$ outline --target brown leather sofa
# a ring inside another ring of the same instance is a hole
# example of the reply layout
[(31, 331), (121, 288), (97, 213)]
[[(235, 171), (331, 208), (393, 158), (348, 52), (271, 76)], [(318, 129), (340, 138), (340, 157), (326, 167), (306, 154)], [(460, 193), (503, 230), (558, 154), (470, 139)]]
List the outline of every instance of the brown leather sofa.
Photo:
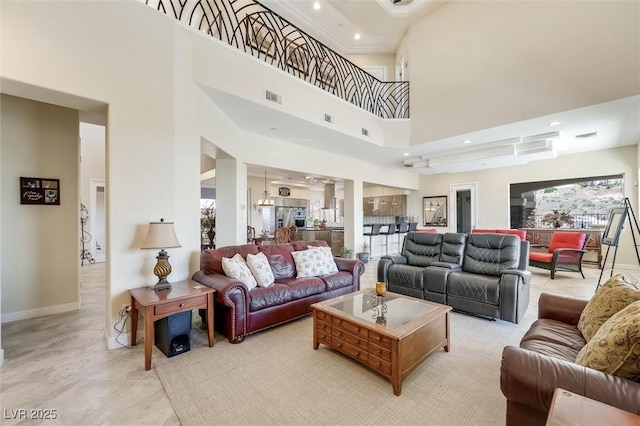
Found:
[(601, 372), (575, 363), (579, 350), (587, 344), (577, 326), (581, 314), (588, 301), (579, 299), (543, 293), (539, 298), (538, 320), (534, 322), (522, 339), (519, 347), (508, 346), (503, 349), (501, 371), (501, 390), (507, 400), (506, 425), (545, 425), (555, 388), (561, 388), (633, 413), (640, 414), (640, 383)]
[[(241, 343), (246, 336), (309, 314), (314, 303), (359, 290), (360, 286), (360, 277), (364, 271), (364, 264), (359, 260), (340, 258), (334, 258), (339, 272), (316, 277), (296, 278), (296, 268), (291, 252), (306, 249), (310, 246), (328, 246), (325, 241), (296, 241), (290, 244), (228, 246), (202, 252), (200, 270), (193, 275), (192, 279), (215, 289), (215, 328), (233, 343)], [(258, 287), (249, 291), (246, 285), (235, 279), (226, 276), (222, 267), (222, 257), (231, 258), (238, 252), (245, 260), (248, 254), (257, 254), (261, 252), (265, 254), (274, 274), (275, 283), (268, 287)]]

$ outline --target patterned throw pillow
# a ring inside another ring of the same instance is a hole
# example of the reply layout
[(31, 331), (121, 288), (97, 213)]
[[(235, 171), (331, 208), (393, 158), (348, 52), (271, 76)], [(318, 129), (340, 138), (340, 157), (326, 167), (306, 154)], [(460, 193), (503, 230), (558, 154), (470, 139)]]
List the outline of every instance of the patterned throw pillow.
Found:
[(297, 274), (297, 278), (312, 277), (338, 272), (338, 268), (334, 260), (329, 247), (314, 247), (306, 250), (298, 251), (294, 251), (291, 253), (296, 265)]
[(600, 287), (597, 290), (582, 312), (577, 326), (580, 331), (587, 342), (591, 340), (601, 326), (610, 318), (615, 314), (633, 302), (640, 300), (640, 286), (636, 283), (632, 283), (631, 277), (626, 277), (622, 274), (618, 274), (610, 279)]
[(257, 282), (257, 285), (263, 287), (268, 287), (274, 283), (274, 276), (267, 258), (264, 253), (261, 252), (255, 255), (249, 253), (247, 256), (246, 262)]
[(614, 315), (602, 325), (595, 335), (579, 353), (576, 360), (577, 364), (601, 371), (606, 373), (636, 381), (640, 381), (640, 300), (631, 304)]
[(244, 283), (250, 291), (257, 286), (257, 283), (245, 261), (240, 254), (236, 253), (232, 258), (222, 258), (222, 267), (226, 275), (236, 279)]

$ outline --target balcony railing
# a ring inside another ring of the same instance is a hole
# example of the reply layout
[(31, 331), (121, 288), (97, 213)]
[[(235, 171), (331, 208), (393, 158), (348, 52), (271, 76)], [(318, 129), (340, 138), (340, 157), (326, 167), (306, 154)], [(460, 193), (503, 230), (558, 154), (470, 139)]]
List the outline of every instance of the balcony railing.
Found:
[[(609, 217), (609, 213), (604, 214), (600, 213), (592, 213), (590, 214), (571, 214), (571, 220), (561, 223), (560, 229), (576, 229), (581, 228), (604, 227), (608, 223)], [(526, 227), (533, 228), (554, 228), (554, 224), (545, 220), (547, 215), (529, 215), (527, 218)]]
[(140, 0), (146, 4), (184, 23), (233, 46), (343, 99), (363, 109), (383, 118), (409, 118), (409, 82), (382, 82), (310, 36), (261, 4), (251, 0)]

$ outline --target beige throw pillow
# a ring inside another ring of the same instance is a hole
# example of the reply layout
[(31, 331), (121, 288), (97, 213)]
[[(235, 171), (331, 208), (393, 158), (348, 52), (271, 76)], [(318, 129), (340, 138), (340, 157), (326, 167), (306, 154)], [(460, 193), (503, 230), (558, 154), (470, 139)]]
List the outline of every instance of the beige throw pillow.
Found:
[(602, 325), (595, 335), (579, 353), (576, 360), (577, 364), (634, 381), (640, 381), (640, 300), (631, 304), (614, 315)]
[(622, 274), (618, 274), (599, 287), (595, 294), (587, 304), (581, 315), (577, 326), (580, 331), (587, 342), (591, 340), (601, 326), (610, 318), (615, 314), (630, 304), (640, 299), (640, 287)]
[(251, 290), (257, 286), (257, 283), (245, 261), (240, 254), (236, 253), (232, 258), (222, 258), (222, 267), (226, 275), (242, 282), (247, 286), (248, 290)]
[(267, 258), (264, 253), (261, 252), (255, 255), (249, 253), (247, 256), (246, 262), (253, 275), (257, 282), (257, 285), (261, 287), (268, 287), (274, 283), (274, 276)]
[(338, 269), (329, 247), (314, 247), (306, 250), (294, 251), (291, 253), (295, 263), (297, 272), (297, 278), (312, 277), (338, 272)]

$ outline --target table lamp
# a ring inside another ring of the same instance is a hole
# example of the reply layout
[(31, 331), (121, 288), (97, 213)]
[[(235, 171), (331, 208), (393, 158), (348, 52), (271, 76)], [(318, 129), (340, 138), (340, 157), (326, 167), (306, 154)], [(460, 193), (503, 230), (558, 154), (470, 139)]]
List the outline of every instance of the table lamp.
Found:
[(167, 277), (172, 271), (171, 266), (168, 261), (169, 257), (164, 249), (167, 248), (177, 248), (181, 246), (177, 239), (174, 228), (173, 222), (165, 222), (161, 217), (160, 222), (150, 222), (147, 235), (141, 249), (161, 249), (156, 258), (157, 262), (154, 268), (154, 274), (160, 279), (153, 288), (155, 290), (166, 290), (171, 288), (171, 284), (167, 281)]

